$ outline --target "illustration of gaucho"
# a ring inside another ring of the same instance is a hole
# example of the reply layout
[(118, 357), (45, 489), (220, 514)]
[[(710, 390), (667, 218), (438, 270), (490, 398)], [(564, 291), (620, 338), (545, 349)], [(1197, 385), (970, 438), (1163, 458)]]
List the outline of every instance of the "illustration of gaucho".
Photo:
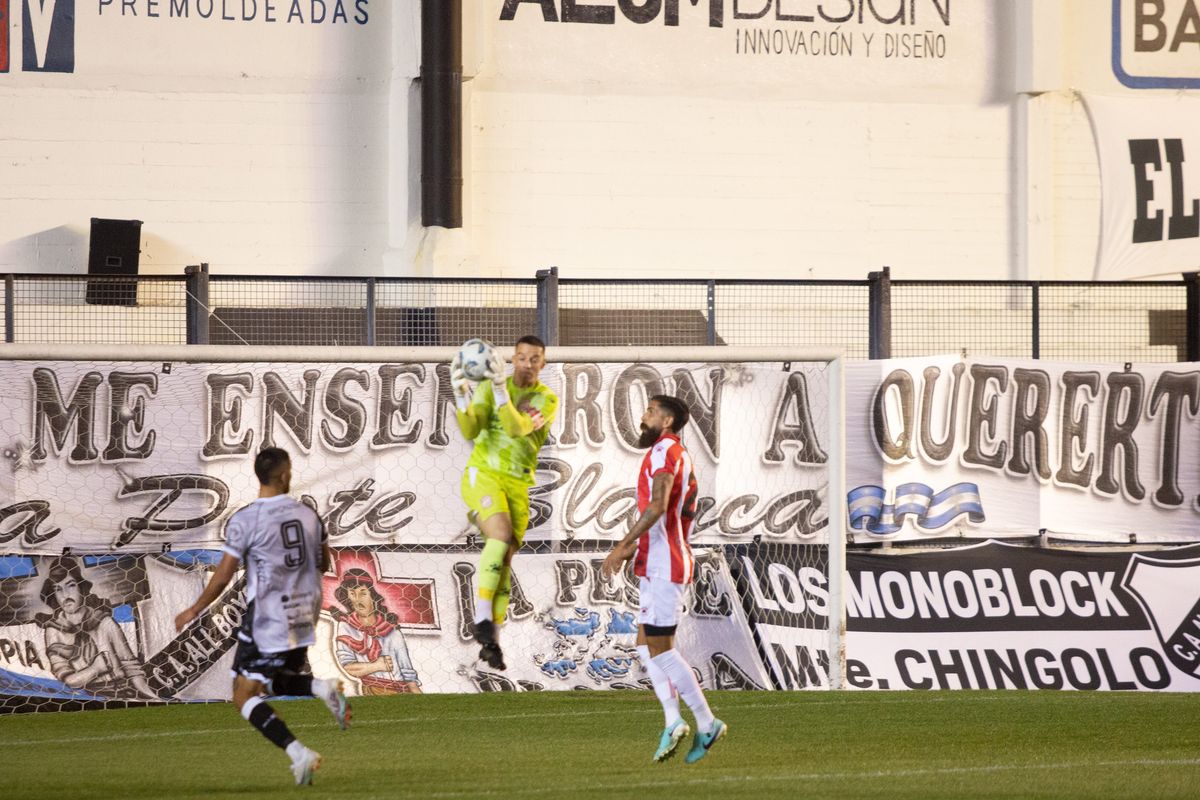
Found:
[(112, 615), (113, 604), (93, 593), (93, 584), (83, 576), (81, 565), (74, 558), (62, 557), (52, 563), (40, 592), (41, 600), (52, 612), (36, 614), (35, 621), (44, 631), (45, 646), (52, 674), (68, 687), (82, 689), (100, 696), (119, 698), (159, 699), (149, 685), (139, 661)]
[(413, 665), (397, 615), (387, 608), (383, 597), (376, 588), (374, 578), (364, 569), (352, 568), (346, 571), (335, 592), (335, 597), (343, 608), (328, 608), (336, 621), (335, 654), (338, 662), (345, 673), (360, 682), (363, 695), (382, 695), (404, 693), (420, 693), (420, 681)]

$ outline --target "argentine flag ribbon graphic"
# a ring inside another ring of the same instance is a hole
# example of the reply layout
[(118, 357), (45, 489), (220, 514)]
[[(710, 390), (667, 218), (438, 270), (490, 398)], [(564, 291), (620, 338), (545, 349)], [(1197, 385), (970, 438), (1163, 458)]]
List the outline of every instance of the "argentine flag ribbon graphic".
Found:
[(979, 523), (985, 520), (978, 485), (971, 483), (956, 483), (937, 493), (931, 487), (922, 483), (905, 483), (896, 487), (894, 504), (885, 503), (886, 491), (883, 487), (871, 485), (860, 486), (849, 491), (847, 496), (850, 527), (882, 535), (899, 532), (907, 517), (912, 517), (914, 525), (920, 530), (930, 532), (944, 527), (965, 513), (971, 523)]

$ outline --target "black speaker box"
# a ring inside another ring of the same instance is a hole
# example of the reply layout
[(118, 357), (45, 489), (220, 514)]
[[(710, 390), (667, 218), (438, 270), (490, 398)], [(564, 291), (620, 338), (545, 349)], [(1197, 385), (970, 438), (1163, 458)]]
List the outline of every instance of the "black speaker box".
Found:
[[(88, 265), (89, 276), (137, 276), (139, 267), (141, 220), (126, 220), (91, 218)], [(91, 304), (133, 306), (137, 301), (137, 280), (106, 279), (88, 282), (86, 301)]]

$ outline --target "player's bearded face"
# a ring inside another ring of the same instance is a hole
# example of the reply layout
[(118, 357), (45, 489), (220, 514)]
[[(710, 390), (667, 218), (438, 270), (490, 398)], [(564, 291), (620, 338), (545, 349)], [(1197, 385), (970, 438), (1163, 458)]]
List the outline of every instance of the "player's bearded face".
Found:
[(641, 423), (641, 431), (638, 442), (638, 446), (643, 449), (651, 448), (662, 435), (668, 419), (656, 401), (651, 401), (642, 416)]
[(646, 422), (641, 422), (641, 431), (638, 442), (638, 447), (644, 449), (652, 447), (662, 435), (662, 427), (652, 427), (646, 424)]

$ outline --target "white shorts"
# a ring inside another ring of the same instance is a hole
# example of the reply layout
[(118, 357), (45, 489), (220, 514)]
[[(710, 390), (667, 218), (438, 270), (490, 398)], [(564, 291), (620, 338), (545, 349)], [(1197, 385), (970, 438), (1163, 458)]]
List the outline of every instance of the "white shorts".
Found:
[(639, 582), (640, 608), (639, 624), (666, 627), (678, 625), (682, 609), (685, 585), (672, 583), (669, 579), (640, 577)]

